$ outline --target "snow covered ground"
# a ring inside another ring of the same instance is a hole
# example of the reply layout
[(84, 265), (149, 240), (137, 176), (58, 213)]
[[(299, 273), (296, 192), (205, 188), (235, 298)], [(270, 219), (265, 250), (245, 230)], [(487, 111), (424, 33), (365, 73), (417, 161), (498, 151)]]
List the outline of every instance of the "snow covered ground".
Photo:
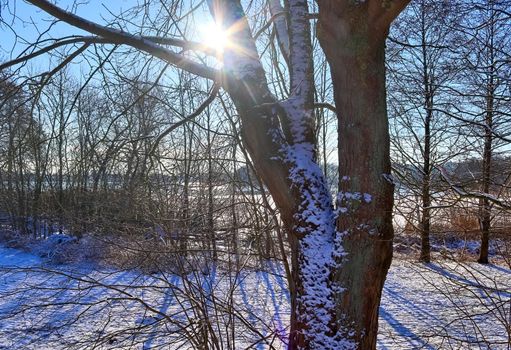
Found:
[[(289, 297), (281, 267), (275, 264), (268, 264), (264, 272), (246, 268), (236, 274), (223, 272), (210, 266), (204, 266), (198, 271), (188, 270), (183, 277), (163, 273), (148, 275), (132, 270), (120, 271), (89, 264), (52, 265), (34, 255), (17, 250), (0, 247), (0, 349), (204, 349), (204, 342), (211, 349), (284, 349), (289, 315)], [(471, 264), (441, 263), (422, 265), (395, 259), (385, 285), (380, 313), (380, 333), (378, 343), (379, 349), (510, 349), (509, 340), (511, 317), (511, 271), (500, 266)]]

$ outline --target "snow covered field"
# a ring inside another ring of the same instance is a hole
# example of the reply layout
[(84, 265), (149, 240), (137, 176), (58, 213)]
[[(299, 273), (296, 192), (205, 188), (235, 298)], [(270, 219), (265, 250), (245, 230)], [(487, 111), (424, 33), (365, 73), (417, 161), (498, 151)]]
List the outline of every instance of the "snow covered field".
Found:
[[(134, 270), (118, 271), (91, 264), (51, 265), (34, 255), (17, 250), (0, 247), (0, 349), (254, 349), (284, 348), (289, 317), (289, 297), (282, 269), (275, 264), (268, 264), (265, 272), (246, 269), (236, 274), (205, 266), (199, 271), (188, 271), (185, 277), (163, 274), (146, 275)], [(379, 349), (510, 349), (509, 340), (511, 317), (511, 271), (500, 266), (488, 265), (448, 263), (421, 265), (395, 258), (386, 282), (380, 313)]]

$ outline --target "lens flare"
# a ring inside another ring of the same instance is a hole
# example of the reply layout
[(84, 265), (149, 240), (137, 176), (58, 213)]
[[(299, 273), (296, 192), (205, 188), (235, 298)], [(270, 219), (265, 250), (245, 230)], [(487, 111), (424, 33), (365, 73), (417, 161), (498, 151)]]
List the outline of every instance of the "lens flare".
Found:
[(214, 22), (210, 22), (202, 27), (201, 30), (202, 42), (208, 47), (218, 52), (218, 53), (222, 53), (229, 44), (229, 37), (228, 32)]

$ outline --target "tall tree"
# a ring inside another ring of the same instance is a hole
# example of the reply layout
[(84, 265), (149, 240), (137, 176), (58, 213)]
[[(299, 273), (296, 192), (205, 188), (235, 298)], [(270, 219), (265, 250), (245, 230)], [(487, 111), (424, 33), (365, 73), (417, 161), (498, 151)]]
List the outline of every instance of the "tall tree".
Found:
[(425, 0), (420, 0), (412, 3), (398, 20), (391, 33), (392, 38), (388, 51), (392, 56), (388, 63), (389, 71), (389, 85), (392, 90), (391, 101), (393, 139), (392, 143), (395, 156), (394, 160), (403, 168), (401, 181), (419, 202), (413, 201), (419, 208), (418, 228), (421, 238), (421, 249), (419, 260), (423, 262), (430, 262), (430, 248), (431, 220), (434, 214), (435, 191), (434, 180), (434, 168), (449, 162), (460, 148), (458, 136), (452, 135), (453, 123), (443, 112), (448, 111), (449, 93), (456, 71), (454, 63), (457, 37), (452, 29), (456, 21), (456, 7), (453, 3)]
[[(377, 331), (378, 310), (383, 284), (391, 261), (393, 229), (392, 225), (393, 183), (390, 173), (389, 139), (385, 84), (385, 43), (391, 23), (407, 5), (408, 1), (352, 1), (327, 0), (319, 2), (318, 37), (330, 65), (338, 117), (339, 185), (338, 205), (341, 213), (336, 227), (342, 236), (342, 246), (348, 258), (341, 259), (341, 267), (335, 272), (335, 280), (346, 290), (337, 298), (336, 319), (343, 320), (345, 338), (350, 339), (362, 349), (375, 348)], [(353, 324), (355, 332), (350, 335), (351, 328), (348, 324)], [(347, 215), (342, 215), (342, 211), (348, 211)]]
[(474, 151), (480, 154), (482, 159), (479, 180), (479, 190), (482, 195), (479, 199), (479, 221), (481, 233), (481, 247), (478, 262), (483, 263), (488, 263), (489, 240), (493, 217), (492, 210), (494, 199), (498, 198), (501, 193), (498, 189), (502, 184), (502, 180), (497, 180), (498, 174), (492, 169), (500, 148), (509, 145), (508, 131), (510, 106), (509, 97), (511, 68), (509, 50), (511, 43), (509, 36), (510, 16), (511, 4), (507, 1), (499, 1), (489, 0), (466, 4), (464, 11), (464, 20), (458, 29), (468, 37), (467, 43), (461, 60), (467, 68), (460, 77), (466, 90), (460, 92), (470, 109), (464, 111), (467, 116), (477, 147)]

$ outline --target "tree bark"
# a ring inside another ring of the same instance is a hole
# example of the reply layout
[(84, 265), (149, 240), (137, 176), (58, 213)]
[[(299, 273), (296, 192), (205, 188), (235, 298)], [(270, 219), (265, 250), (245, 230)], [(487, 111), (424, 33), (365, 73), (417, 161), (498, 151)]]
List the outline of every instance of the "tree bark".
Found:
[(430, 184), (431, 182), (431, 166), (430, 162), (431, 150), (431, 131), (432, 109), (432, 97), (429, 92), (430, 88), (426, 78), (425, 80), (426, 96), (426, 113), (424, 125), (424, 144), (423, 155), (424, 159), (423, 166), (422, 191), (421, 195), (422, 203), (422, 214), (420, 227), (421, 241), (421, 250), (419, 260), (420, 262), (429, 263), (431, 259), (430, 248), (430, 244), (431, 202)]
[(419, 260), (420, 262), (429, 263), (431, 259), (430, 248), (431, 198), (430, 188), (431, 178), (431, 123), (433, 115), (433, 89), (431, 79), (428, 70), (427, 47), (425, 21), (425, 14), (424, 1), (421, 4), (421, 42), (422, 58), (424, 97), (424, 106), (426, 114), (424, 122), (424, 141), (423, 156), (422, 202), (422, 215), (420, 227), (421, 241), (421, 250)]
[[(490, 33), (490, 41), (488, 47), (488, 52), (490, 64), (487, 76), (486, 97), (485, 125), (484, 138), (483, 160), (482, 169), (482, 192), (485, 194), (490, 194), (491, 173), (493, 146), (492, 148), (493, 136), (493, 120), (495, 92), (495, 72), (496, 68), (494, 39), (495, 35), (495, 21), (494, 19), (495, 11), (493, 7), (493, 2), (490, 3), (491, 18)], [(482, 264), (488, 264), (489, 248), (489, 240), (491, 224), (491, 206), (490, 201), (486, 198), (480, 199), (480, 213), (481, 243), (480, 254), (478, 262)]]
[(337, 318), (341, 325), (339, 331), (359, 349), (375, 349), (378, 325), (378, 313), (383, 285), (392, 259), (393, 228), (392, 224), (393, 186), (390, 163), (390, 147), (385, 90), (385, 41), (390, 23), (406, 5), (406, 1), (394, 1), (386, 10), (378, 0), (361, 3), (331, 0), (319, 1), (318, 38), (330, 65), (339, 126), (338, 142), (339, 160), (339, 193), (337, 204), (340, 214), (336, 227), (343, 235), (343, 245), (347, 258), (341, 258), (341, 266), (333, 277), (344, 290), (338, 297), (336, 308)]
[[(493, 113), (494, 91), (493, 72), (489, 79), (486, 98), (487, 100), (487, 109), (485, 117), (485, 129), (483, 154), (482, 175), (482, 193), (486, 194), (490, 194), (491, 173), (492, 159), (492, 143)], [(480, 201), (480, 216), (481, 238), (481, 243), (480, 254), (478, 262), (482, 264), (486, 264), (490, 261), (488, 260), (489, 250), (489, 239), (491, 224), (491, 204), (487, 198), (482, 198)]]

